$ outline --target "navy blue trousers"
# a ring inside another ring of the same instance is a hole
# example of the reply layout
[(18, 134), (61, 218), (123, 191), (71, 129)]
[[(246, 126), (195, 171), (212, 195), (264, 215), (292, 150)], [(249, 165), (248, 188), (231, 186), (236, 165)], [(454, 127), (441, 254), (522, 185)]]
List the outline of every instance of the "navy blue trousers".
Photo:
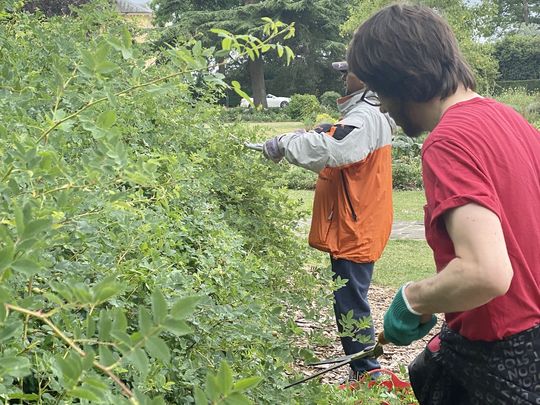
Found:
[[(344, 259), (331, 259), (334, 280), (339, 276), (341, 279), (348, 280), (346, 285), (334, 292), (334, 310), (339, 332), (343, 331), (340, 321), (342, 314), (346, 314), (352, 309), (354, 319), (358, 319), (371, 316), (370, 308), (367, 297), (367, 293), (371, 282), (374, 267), (374, 263), (357, 263)], [(340, 337), (343, 349), (346, 355), (352, 354), (360, 351), (369, 346), (373, 346), (375, 337), (373, 325), (372, 321), (370, 328), (357, 331), (357, 335), (365, 335), (369, 337), (371, 343), (365, 344), (353, 339), (350, 337)], [(361, 373), (381, 367), (376, 359), (361, 359), (351, 363), (351, 368), (356, 372)]]

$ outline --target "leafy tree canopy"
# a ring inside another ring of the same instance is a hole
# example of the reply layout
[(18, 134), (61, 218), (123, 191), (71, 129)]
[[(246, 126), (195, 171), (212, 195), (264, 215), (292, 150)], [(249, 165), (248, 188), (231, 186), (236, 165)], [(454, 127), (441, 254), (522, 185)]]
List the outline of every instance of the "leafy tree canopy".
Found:
[[(173, 24), (165, 33), (165, 40), (169, 41), (186, 34), (202, 36), (209, 43), (215, 43), (215, 36), (208, 33), (209, 28), (216, 27), (238, 33), (251, 34), (260, 34), (258, 28), (261, 18), (268, 17), (288, 23), (295, 22), (296, 36), (288, 40), (287, 44), (295, 51), (296, 57), (287, 68), (275, 62), (272, 57), (264, 57), (265, 73), (270, 91), (282, 95), (287, 95), (297, 92), (321, 93), (329, 89), (340, 90), (339, 76), (329, 68), (332, 61), (345, 58), (346, 41), (339, 31), (339, 27), (346, 19), (350, 0), (317, 0), (313, 1), (301, 0), (294, 1), (288, 0), (238, 1), (214, 2), (193, 1), (185, 3), (174, 0), (155, 0), (157, 22), (162, 25), (169, 23)], [(253, 87), (253, 79), (250, 84), (246, 77), (247, 72), (245, 60), (242, 60), (227, 73), (236, 77), (247, 88)]]

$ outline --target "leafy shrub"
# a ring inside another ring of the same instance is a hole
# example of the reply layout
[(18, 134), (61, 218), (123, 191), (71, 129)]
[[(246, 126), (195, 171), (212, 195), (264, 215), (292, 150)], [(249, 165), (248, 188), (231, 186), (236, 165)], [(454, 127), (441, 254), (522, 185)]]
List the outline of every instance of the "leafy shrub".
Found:
[(499, 63), (499, 70), (501, 74), (501, 79), (506, 80), (521, 80), (540, 79), (540, 45), (540, 36), (511, 35), (508, 35), (496, 43), (494, 55)]
[(287, 164), (287, 169), (283, 172), (283, 176), (281, 180), (277, 183), (281, 186), (289, 189), (302, 190), (311, 190), (315, 188), (315, 184), (317, 180), (317, 174), (309, 170), (304, 169), (294, 165)]
[[(324, 285), (304, 267), (309, 258), (305, 243), (296, 237), (296, 208), (275, 185), (281, 169), (245, 152), (240, 142), (229, 137), (218, 109), (208, 103), (219, 81), (207, 71), (196, 84), (191, 70), (204, 70), (212, 53), (197, 42), (169, 50), (163, 63), (145, 69), (145, 61), (154, 56), (132, 41), (132, 33), (106, 0), (95, 2), (73, 17), (46, 19), (23, 13), (11, 15), (1, 22), (0, 39), (4, 52), (0, 94), (0, 218), (0, 399), (5, 403), (188, 403), (224, 400), (248, 403), (245, 390), (258, 403), (293, 403), (298, 401), (335, 403), (331, 394), (323, 394), (319, 386), (308, 386), (299, 391), (282, 391), (293, 358), (311, 355), (309, 350), (299, 350), (291, 343), (299, 332), (290, 315), (313, 305), (324, 308), (330, 303), (316, 295)], [(232, 129), (238, 138), (248, 139), (241, 127)], [(198, 85), (197, 100), (189, 90)]]
[(317, 114), (317, 116), (315, 118), (315, 122), (316, 124), (327, 123), (332, 124), (338, 121), (338, 118), (330, 115), (331, 114), (325, 113), (320, 113), (322, 114)]
[(323, 93), (320, 98), (320, 102), (322, 106), (333, 111), (337, 111), (337, 109), (336, 100), (342, 96), (337, 92), (333, 91), (328, 91), (324, 93)]
[(221, 116), (225, 122), (269, 122), (288, 121), (289, 117), (285, 111), (285, 109), (258, 109), (238, 107), (231, 107), (229, 108), (223, 107), (221, 111)]
[(392, 156), (393, 184), (393, 189), (409, 190), (422, 188), (421, 159), (421, 150), (422, 144), (403, 134), (398, 134), (393, 140)]
[(320, 110), (320, 104), (315, 95), (301, 94), (294, 94), (291, 98), (290, 104), (287, 108), (287, 112), (290, 118), (297, 120), (314, 120), (315, 116)]
[(540, 91), (534, 92), (528, 92), (523, 89), (518, 88), (516, 89), (506, 89), (495, 96), (497, 100), (512, 107), (530, 122), (540, 120)]

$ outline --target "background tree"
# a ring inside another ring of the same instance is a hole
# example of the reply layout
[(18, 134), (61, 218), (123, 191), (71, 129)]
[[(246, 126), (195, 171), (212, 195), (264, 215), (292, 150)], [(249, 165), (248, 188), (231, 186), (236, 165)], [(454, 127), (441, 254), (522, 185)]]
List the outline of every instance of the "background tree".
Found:
[(49, 17), (55, 15), (66, 15), (71, 14), (70, 6), (80, 6), (89, 2), (91, 0), (26, 0), (24, 5), (23, 10), (27, 11), (32, 12), (39, 10), (44, 14)]
[(237, 33), (261, 35), (256, 30), (262, 17), (268, 17), (288, 23), (295, 22), (296, 35), (286, 43), (295, 51), (296, 55), (290, 67), (283, 67), (276, 63), (274, 57), (257, 58), (253, 60), (240, 60), (226, 72), (228, 76), (237, 78), (253, 95), (255, 105), (264, 104), (267, 83), (271, 91), (285, 96), (297, 92), (321, 93), (328, 89), (340, 89), (339, 78), (331, 69), (329, 62), (344, 58), (347, 41), (340, 35), (339, 26), (347, 19), (347, 9), (351, 0), (317, 0), (313, 1), (269, 0), (257, 1), (253, 0), (220, 2), (219, 5), (195, 0), (188, 4), (182, 4), (182, 8), (175, 8), (175, 4), (179, 5), (177, 0), (155, 0), (156, 20), (161, 25), (171, 22), (175, 25), (166, 34), (167, 40), (172, 40), (175, 36), (184, 35), (187, 31), (192, 35), (203, 36), (208, 43), (215, 43), (216, 38), (207, 31), (213, 26)]
[(515, 30), (521, 23), (530, 24), (540, 24), (540, 0), (496, 0), (497, 14), (497, 21), (499, 26), (504, 29)]

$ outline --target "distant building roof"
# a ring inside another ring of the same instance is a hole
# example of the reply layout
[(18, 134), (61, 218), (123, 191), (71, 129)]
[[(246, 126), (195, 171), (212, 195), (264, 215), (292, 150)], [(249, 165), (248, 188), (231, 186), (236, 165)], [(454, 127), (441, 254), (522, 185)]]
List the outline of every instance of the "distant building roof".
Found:
[(123, 13), (152, 14), (153, 12), (149, 5), (151, 0), (116, 0), (117, 5), (119, 12)]

